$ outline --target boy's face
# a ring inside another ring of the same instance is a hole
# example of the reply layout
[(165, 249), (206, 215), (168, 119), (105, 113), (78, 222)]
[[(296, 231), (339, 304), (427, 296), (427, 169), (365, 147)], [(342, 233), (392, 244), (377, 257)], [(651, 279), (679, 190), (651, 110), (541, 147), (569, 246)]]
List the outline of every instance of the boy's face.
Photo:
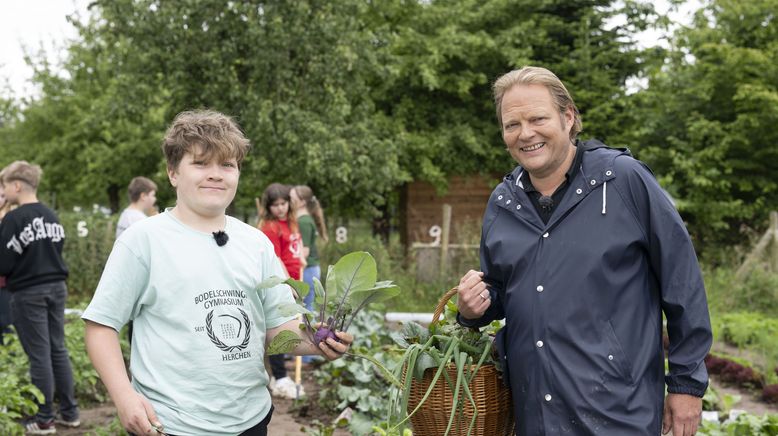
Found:
[[(0, 191), (4, 197), (5, 201), (13, 205), (17, 205), (19, 193), (21, 192), (21, 182), (17, 181), (9, 181), (4, 184), (0, 184), (1, 188), (0, 187)], [(0, 200), (0, 205), (4, 205), (4, 202)]]
[(156, 202), (156, 191), (148, 191), (150, 192), (141, 193), (140, 197), (141, 205), (144, 210), (152, 208)]
[(234, 158), (224, 162), (204, 162), (191, 153), (186, 153), (175, 171), (168, 168), (168, 175), (172, 186), (176, 188), (177, 196), (177, 207), (182, 207), (195, 214), (205, 218), (209, 218), (224, 215), (226, 209), (233, 199), (238, 185), (240, 173), (237, 162)]

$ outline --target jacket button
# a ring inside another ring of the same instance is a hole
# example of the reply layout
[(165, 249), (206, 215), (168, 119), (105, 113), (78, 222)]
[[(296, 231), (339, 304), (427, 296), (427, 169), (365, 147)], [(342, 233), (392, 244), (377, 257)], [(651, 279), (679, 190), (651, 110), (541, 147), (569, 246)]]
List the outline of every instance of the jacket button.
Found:
[(546, 394), (544, 397), (545, 401), (550, 402), (552, 398), (553, 397), (549, 394)]
[(506, 202), (506, 204), (510, 204), (511, 202), (511, 201), (509, 198)]
[(614, 357), (612, 356), (614, 355), (608, 355), (608, 360), (611, 360), (612, 361)]
[(580, 195), (582, 193), (582, 189), (581, 188), (577, 188), (579, 189), (576, 189), (576, 194)]
[(610, 170), (609, 170), (605, 172), (606, 176), (610, 176), (612, 175), (612, 171)]
[(549, 235), (549, 233), (547, 232), (542, 235), (543, 238), (547, 238)]
[(590, 186), (591, 184), (592, 186), (596, 184), (596, 180), (592, 179), (590, 182)]
[(515, 207), (517, 208), (515, 209), (520, 210), (522, 206), (520, 204)]
[(540, 340), (536, 342), (536, 346), (539, 348), (542, 348), (543, 346), (543, 341), (540, 341)]
[(504, 195), (499, 195), (498, 198), (498, 200), (502, 200), (503, 196)]
[(540, 286), (537, 286), (536, 290), (538, 291), (536, 292), (543, 292), (544, 288), (542, 285), (538, 285)]

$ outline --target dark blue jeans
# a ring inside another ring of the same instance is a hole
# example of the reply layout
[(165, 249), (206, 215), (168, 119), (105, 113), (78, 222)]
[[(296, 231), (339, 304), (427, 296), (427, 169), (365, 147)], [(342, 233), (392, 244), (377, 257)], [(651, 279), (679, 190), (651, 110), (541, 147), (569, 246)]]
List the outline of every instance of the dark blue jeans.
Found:
[(44, 394), (44, 403), (39, 405), (39, 410), (36, 419), (45, 422), (54, 418), (53, 401), (56, 392), (60, 405), (60, 412), (65, 420), (72, 421), (78, 419), (79, 412), (74, 393), (74, 384), (70, 360), (64, 341), (64, 313), (67, 290), (65, 282), (55, 282), (17, 290), (12, 293), (11, 304), (16, 330), (21, 343), (30, 361), (30, 374), (32, 383)]

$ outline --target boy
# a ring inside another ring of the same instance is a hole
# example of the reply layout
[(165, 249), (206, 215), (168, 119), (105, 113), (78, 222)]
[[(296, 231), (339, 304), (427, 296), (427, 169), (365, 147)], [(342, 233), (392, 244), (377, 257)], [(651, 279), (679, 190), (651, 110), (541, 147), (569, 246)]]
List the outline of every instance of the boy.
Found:
[(53, 404), (55, 388), (59, 399), (60, 416), (56, 418), (57, 422), (70, 427), (76, 427), (80, 424), (78, 407), (75, 400), (73, 378), (68, 352), (64, 342), (64, 311), (67, 292), (65, 281), (68, 275), (68, 270), (61, 256), (65, 235), (57, 216), (52, 210), (37, 201), (37, 189), (42, 172), (40, 167), (24, 161), (15, 161), (3, 170), (1, 182), (7, 201), (19, 207), (7, 213), (0, 224), (0, 276), (6, 276), (6, 287), (11, 293), (11, 308), (18, 337), (30, 361), (31, 382), (43, 392), (44, 400), (34, 418), (24, 424), (28, 434), (56, 434)]
[[(224, 214), (235, 195), (243, 159), (250, 145), (232, 119), (216, 112), (196, 111), (180, 113), (169, 128), (162, 146), (167, 162), (168, 177), (177, 194), (176, 207), (131, 226), (116, 242), (93, 299), (83, 316), (86, 321), (86, 344), (91, 359), (112, 397), (124, 428), (135, 434), (153, 434), (266, 435), (272, 409), (263, 360), (265, 345), (281, 330), (298, 330), (297, 320), (279, 313), (278, 305), (293, 302), (290, 289), (283, 285), (257, 292), (256, 286), (268, 277), (285, 275), (269, 240), (258, 230)], [(345, 333), (338, 333), (341, 342), (331, 341), (317, 348), (309, 343), (299, 344), (294, 354), (316, 353), (334, 359), (346, 352), (354, 337)], [(116, 332), (130, 319), (135, 320), (131, 357), (132, 384), (128, 380)]]
[(117, 224), (116, 239), (131, 225), (147, 217), (147, 211), (151, 210), (156, 202), (156, 193), (157, 187), (155, 183), (147, 178), (139, 176), (132, 179), (128, 187), (128, 193), (130, 201), (130, 205), (122, 211)]

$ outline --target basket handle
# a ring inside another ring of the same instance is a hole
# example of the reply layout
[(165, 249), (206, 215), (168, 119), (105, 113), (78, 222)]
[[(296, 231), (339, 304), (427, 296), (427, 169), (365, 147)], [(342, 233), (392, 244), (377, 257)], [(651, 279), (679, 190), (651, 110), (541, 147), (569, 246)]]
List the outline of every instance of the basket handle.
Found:
[(433, 315), (432, 322), (429, 324), (432, 325), (439, 321), (440, 317), (444, 310), (446, 305), (450, 298), (457, 294), (458, 290), (458, 287), (454, 287), (446, 292), (439, 300)]

